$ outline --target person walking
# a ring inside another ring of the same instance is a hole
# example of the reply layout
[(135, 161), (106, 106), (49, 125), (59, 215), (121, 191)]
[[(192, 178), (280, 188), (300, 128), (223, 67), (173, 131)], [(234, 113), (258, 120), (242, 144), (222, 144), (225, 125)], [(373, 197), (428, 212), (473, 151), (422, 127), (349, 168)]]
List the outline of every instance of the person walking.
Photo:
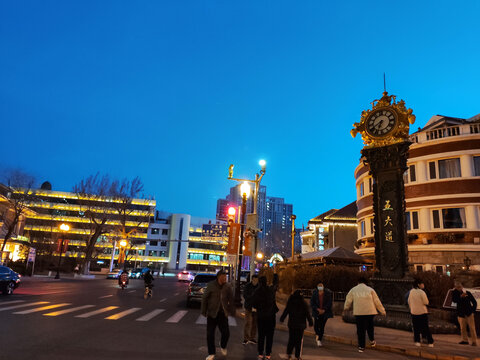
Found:
[(461, 334), (462, 339), (459, 344), (465, 345), (469, 344), (468, 340), (467, 327), (468, 326), (470, 333), (472, 346), (477, 346), (477, 338), (475, 325), (474, 314), (477, 308), (477, 301), (470, 292), (464, 289), (463, 284), (459, 281), (455, 281), (454, 285), (455, 287), (452, 293), (452, 302), (456, 303), (456, 309), (458, 321), (460, 326)]
[(412, 323), (414, 336), (414, 342), (416, 346), (421, 346), (421, 337), (427, 340), (429, 347), (433, 347), (434, 341), (429, 329), (428, 314), (427, 306), (429, 302), (428, 298), (424, 290), (425, 286), (421, 280), (416, 279), (414, 282), (413, 287), (408, 294), (408, 303), (412, 319)]
[(314, 321), (314, 329), (316, 336), (316, 342), (318, 347), (322, 347), (322, 341), (324, 333), (325, 326), (328, 319), (333, 317), (332, 307), (333, 299), (333, 294), (329, 289), (324, 287), (324, 285), (321, 281), (314, 290), (310, 301), (310, 305), (312, 309), (312, 314)]
[(244, 337), (243, 344), (245, 345), (248, 343), (256, 344), (258, 342), (254, 339), (256, 338), (257, 322), (257, 312), (252, 306), (253, 299), (253, 295), (258, 285), (258, 275), (254, 274), (251, 279), (251, 281), (246, 284), (243, 291), (245, 314), (244, 333)]
[(205, 360), (213, 360), (216, 354), (215, 339), (215, 332), (217, 325), (221, 334), (221, 354), (227, 356), (227, 345), (229, 337), (228, 315), (234, 316), (236, 311), (234, 303), (233, 293), (231, 285), (227, 281), (227, 273), (223, 270), (219, 270), (216, 276), (216, 279), (210, 282), (205, 289), (202, 299), (201, 308), (201, 314), (207, 318), (207, 339), (208, 355)]
[(375, 290), (367, 285), (367, 279), (361, 276), (358, 280), (358, 284), (349, 291), (346, 298), (344, 306), (344, 311), (348, 311), (353, 304), (353, 311), (356, 321), (358, 344), (358, 352), (364, 352), (365, 348), (365, 331), (367, 332), (370, 342), (370, 344), (373, 348), (376, 344), (374, 337), (374, 325), (373, 318), (379, 311), (384, 317), (386, 314), (385, 310)]
[(271, 353), (272, 349), (274, 332), (276, 323), (276, 314), (278, 310), (275, 297), (278, 286), (278, 275), (274, 274), (272, 286), (268, 286), (266, 277), (264, 276), (259, 277), (259, 283), (258, 288), (254, 291), (252, 306), (255, 310), (256, 308), (257, 316), (258, 342), (257, 346), (258, 352), (258, 359), (271, 359)]
[(288, 321), (289, 337), (287, 347), (287, 355), (289, 360), (291, 360), (293, 349), (295, 349), (295, 357), (297, 360), (301, 358), (304, 331), (306, 327), (307, 320), (310, 327), (313, 325), (313, 321), (308, 304), (305, 301), (299, 290), (295, 290), (288, 300), (285, 308), (280, 318), (280, 322), (283, 322), (288, 315), (289, 319)]

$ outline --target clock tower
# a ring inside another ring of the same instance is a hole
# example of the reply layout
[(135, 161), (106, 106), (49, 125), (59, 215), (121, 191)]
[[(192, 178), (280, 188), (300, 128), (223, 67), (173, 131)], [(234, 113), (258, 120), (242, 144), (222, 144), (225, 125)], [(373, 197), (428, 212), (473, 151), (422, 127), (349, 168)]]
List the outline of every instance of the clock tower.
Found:
[(361, 152), (364, 164), (368, 165), (373, 179), (373, 203), (376, 273), (372, 281), (382, 301), (389, 305), (399, 305), (403, 304), (404, 293), (409, 289), (411, 281), (405, 277), (408, 270), (408, 258), (405, 211), (405, 200), (403, 175), (407, 168), (408, 149), (411, 144), (408, 140), (409, 132), (409, 124), (413, 124), (415, 120), (412, 109), (406, 109), (404, 100), (396, 101), (396, 96), (390, 95), (385, 91), (381, 99), (375, 100), (371, 103), (372, 109), (362, 111), (360, 122), (354, 124), (351, 133), (354, 138), (360, 132), (365, 145)]

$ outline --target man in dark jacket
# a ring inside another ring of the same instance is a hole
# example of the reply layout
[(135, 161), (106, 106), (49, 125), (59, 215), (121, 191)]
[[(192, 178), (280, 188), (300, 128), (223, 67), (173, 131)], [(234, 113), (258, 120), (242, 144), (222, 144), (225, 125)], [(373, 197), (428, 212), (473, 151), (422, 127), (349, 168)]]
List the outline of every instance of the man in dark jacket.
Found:
[[(276, 304), (276, 293), (278, 286), (278, 275), (274, 273), (273, 281), (273, 285), (268, 286), (266, 277), (264, 276), (259, 277), (259, 283), (258, 287), (255, 291), (253, 297), (252, 306), (257, 312), (258, 340), (258, 350), (259, 358), (263, 358), (268, 360), (271, 358), (271, 354), (273, 342), (273, 338), (276, 322), (276, 313), (278, 312), (278, 308)], [(263, 356), (265, 352), (265, 358)]]
[(253, 295), (258, 285), (258, 275), (253, 275), (251, 281), (246, 284), (243, 292), (245, 313), (244, 336), (243, 344), (251, 343), (255, 344), (257, 343), (255, 339), (256, 335), (257, 325), (257, 314), (256, 310), (252, 309)]
[(291, 359), (293, 349), (295, 348), (295, 355), (296, 359), (300, 359), (301, 353), (303, 336), (306, 325), (306, 321), (308, 321), (310, 327), (313, 325), (313, 320), (308, 305), (303, 298), (299, 290), (296, 290), (289, 298), (286, 306), (279, 320), (283, 322), (288, 314), (289, 318), (288, 322), (289, 334), (289, 338), (287, 348), (287, 353), (288, 359)]
[(312, 310), (312, 315), (314, 319), (314, 330), (316, 334), (316, 338), (317, 346), (322, 347), (322, 340), (324, 333), (325, 326), (328, 319), (333, 317), (332, 309), (333, 295), (331, 291), (327, 287), (326, 289), (321, 281), (314, 290), (311, 298), (310, 303)]
[(474, 316), (477, 306), (476, 300), (470, 292), (465, 290), (461, 282), (455, 280), (455, 288), (452, 292), (452, 302), (456, 303), (458, 321), (460, 325), (461, 335), (462, 339), (459, 344), (469, 345), (468, 341), (467, 326), (468, 325), (470, 332), (472, 342), (472, 346), (477, 346), (477, 340)]
[(216, 351), (215, 344), (215, 330), (218, 325), (221, 335), (221, 352), (225, 357), (227, 354), (227, 345), (229, 337), (228, 315), (235, 316), (235, 308), (232, 288), (227, 282), (226, 271), (220, 270), (217, 274), (216, 279), (210, 282), (205, 289), (202, 299), (201, 308), (201, 312), (203, 316), (207, 317), (207, 337), (208, 355), (206, 360), (214, 360)]

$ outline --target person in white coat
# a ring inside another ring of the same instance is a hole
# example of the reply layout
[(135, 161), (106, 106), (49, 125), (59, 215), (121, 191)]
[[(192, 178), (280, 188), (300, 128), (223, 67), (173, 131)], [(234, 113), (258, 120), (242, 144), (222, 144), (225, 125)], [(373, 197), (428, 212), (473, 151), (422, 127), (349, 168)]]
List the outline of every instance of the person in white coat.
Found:
[(374, 347), (376, 344), (374, 336), (374, 324), (373, 320), (375, 315), (379, 313), (385, 316), (386, 314), (385, 310), (375, 290), (367, 285), (367, 279), (361, 276), (358, 280), (358, 285), (352, 288), (347, 295), (344, 306), (344, 311), (350, 310), (353, 304), (353, 314), (355, 317), (356, 321), (358, 344), (358, 351), (362, 353), (365, 349), (365, 332), (367, 332), (370, 342), (370, 346)]
[(420, 280), (414, 280), (413, 288), (409, 291), (408, 302), (412, 318), (412, 322), (415, 346), (421, 346), (420, 340), (420, 336), (427, 340), (429, 347), (433, 347), (433, 338), (429, 330), (427, 305), (430, 303), (424, 290), (424, 283)]

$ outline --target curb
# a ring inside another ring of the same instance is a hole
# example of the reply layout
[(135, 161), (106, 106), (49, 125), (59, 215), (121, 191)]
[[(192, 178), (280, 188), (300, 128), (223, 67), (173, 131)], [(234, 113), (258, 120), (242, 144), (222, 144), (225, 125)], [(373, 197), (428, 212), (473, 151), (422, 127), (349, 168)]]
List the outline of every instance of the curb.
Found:
[[(433, 360), (480, 360), (480, 357), (468, 357), (445, 354), (435, 354), (426, 350), (416, 349), (411, 349), (379, 344), (378, 343), (375, 347), (367, 346), (368, 349), (399, 354), (409, 356)], [(324, 335), (324, 339), (328, 341), (342, 344), (356, 346), (358, 341), (349, 338), (331, 335)], [(281, 323), (276, 323), (276, 330), (288, 331), (288, 327)], [(309, 330), (305, 330), (304, 335), (314, 337), (315, 333)], [(244, 319), (245, 314), (241, 311), (236, 312)]]

